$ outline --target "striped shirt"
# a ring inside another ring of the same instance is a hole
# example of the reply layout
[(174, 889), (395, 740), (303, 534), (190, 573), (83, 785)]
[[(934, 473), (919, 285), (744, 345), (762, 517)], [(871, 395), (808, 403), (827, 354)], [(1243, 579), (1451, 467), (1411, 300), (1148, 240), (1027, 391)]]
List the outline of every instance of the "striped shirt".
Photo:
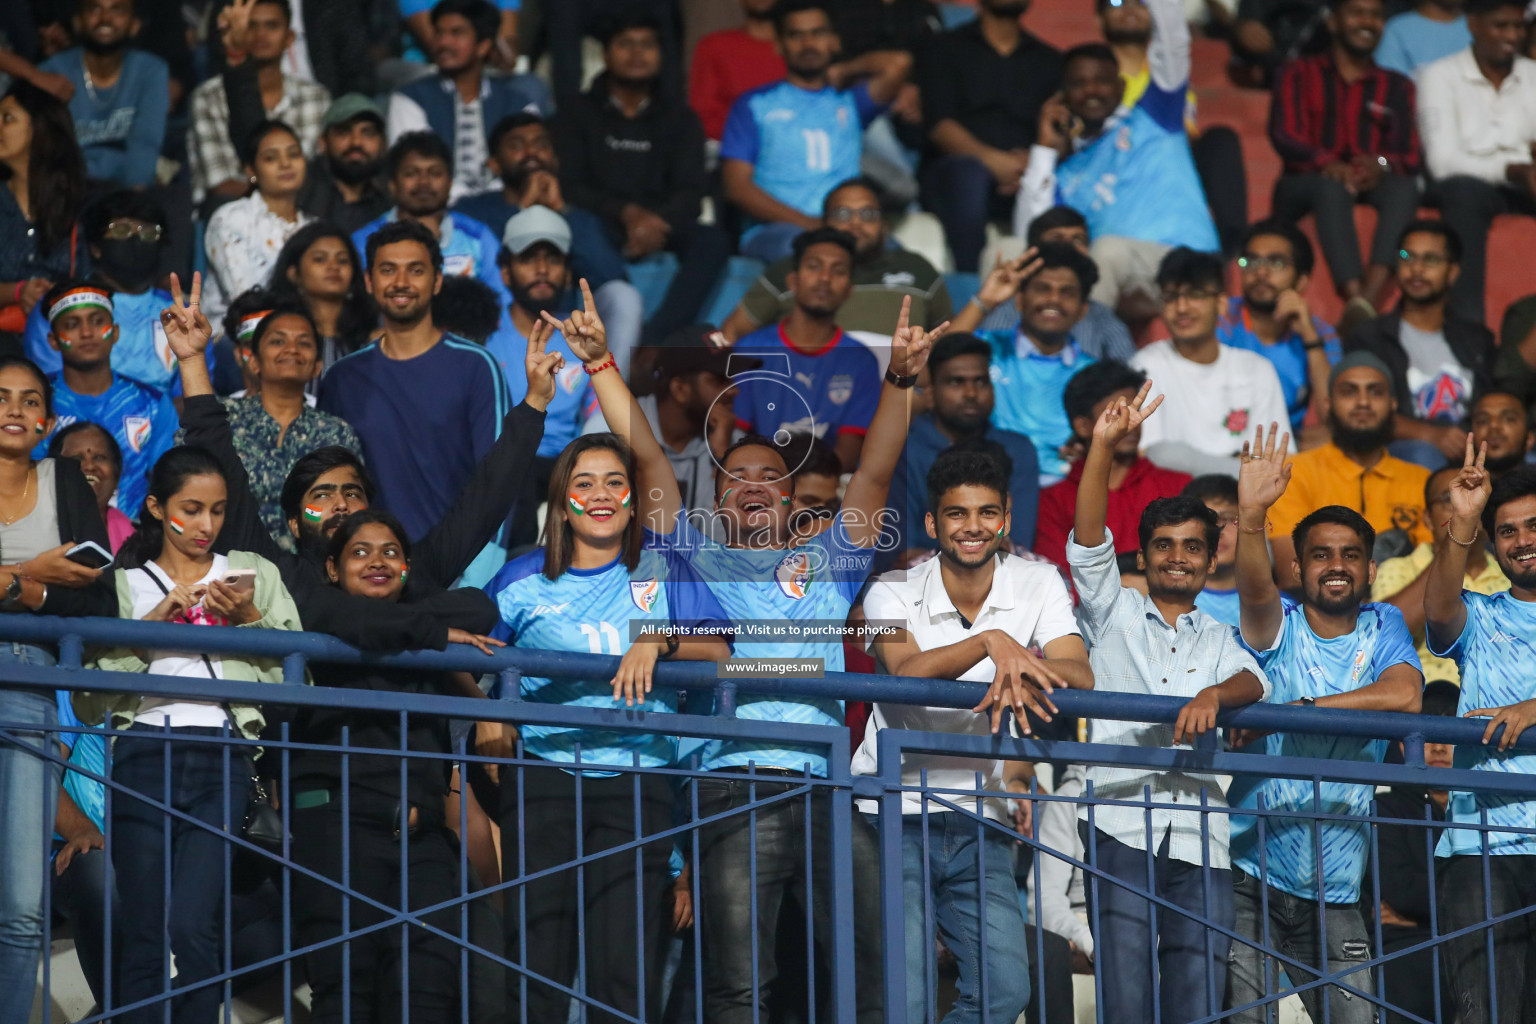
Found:
[(1273, 95), (1269, 131), (1272, 142), (1284, 162), (1286, 173), (1315, 173), (1332, 162), (1346, 162), (1359, 155), (1386, 157), (1393, 173), (1412, 175), (1420, 170), (1422, 153), (1416, 122), (1414, 83), (1403, 75), (1375, 66), (1356, 82), (1345, 81), (1329, 53), (1297, 59), (1282, 68)]

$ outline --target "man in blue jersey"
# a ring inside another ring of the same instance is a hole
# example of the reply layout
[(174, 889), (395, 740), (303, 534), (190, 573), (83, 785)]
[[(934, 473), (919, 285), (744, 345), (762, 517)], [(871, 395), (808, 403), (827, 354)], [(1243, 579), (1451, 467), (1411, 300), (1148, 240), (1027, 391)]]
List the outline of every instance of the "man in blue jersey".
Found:
[(839, 44), (826, 0), (785, 0), (774, 7), (775, 27), (787, 72), (785, 79), (748, 92), (737, 99), (725, 124), (720, 148), (722, 181), (726, 198), (742, 210), (750, 225), (743, 235), (742, 253), (771, 263), (788, 255), (797, 234), (819, 228), (823, 201), (837, 184), (859, 176), (864, 129), (894, 98), (912, 63), (906, 53), (873, 51), (851, 61), (833, 64)]
[[(1295, 571), (1301, 580), (1302, 600), (1298, 603), (1278, 590), (1265, 534), (1270, 509), (1289, 483), (1288, 436), (1277, 441), (1279, 423), (1271, 422), (1266, 440), (1262, 427), (1244, 448), (1239, 484), (1237, 571), (1242, 639), (1254, 652), (1273, 685), (1272, 701), (1307, 706), (1418, 713), (1424, 681), (1414, 644), (1400, 611), (1390, 605), (1365, 603), (1376, 572), (1371, 556), (1376, 532), (1359, 512), (1337, 505), (1324, 506), (1302, 519), (1293, 531)], [(1278, 949), (1315, 970), (1341, 975), (1340, 984), (1306, 989), (1298, 994), (1313, 1021), (1370, 1024), (1376, 1018), (1372, 972), (1359, 966), (1371, 958), (1369, 935), (1359, 906), (1370, 837), (1369, 813), (1375, 790), (1368, 785), (1312, 781), (1239, 775), (1227, 793), (1231, 806), (1264, 811), (1262, 834), (1256, 814), (1233, 816), (1231, 842), (1238, 936), (1229, 962), (1226, 1007), (1242, 1009), (1226, 1018), (1239, 1024), (1266, 1021), (1272, 1002), (1249, 1006), (1278, 991), (1273, 964), (1264, 947)], [(1268, 734), (1254, 748), (1268, 755), (1380, 762), (1388, 741), (1300, 734)], [(1358, 817), (1357, 821), (1273, 816), (1275, 811)], [(1292, 986), (1314, 979), (1305, 969), (1285, 967)], [(1245, 746), (1249, 736), (1237, 735), (1233, 744)]]
[[(425, 535), (446, 513), (475, 468), (499, 436), (502, 420), (511, 405), (506, 382), (494, 357), (485, 348), (445, 334), (434, 326), (430, 303), (440, 284), (444, 261), (435, 238), (425, 226), (406, 219), (383, 225), (367, 239), (366, 258), (369, 290), (380, 308), (384, 332), (379, 340), (333, 364), (321, 380), (319, 410), (339, 416), (354, 428), (378, 490), (377, 500), (398, 516), (413, 539)], [(505, 548), (497, 540), (466, 570), (465, 582), (486, 582), (505, 559)]]
[[(1458, 751), (1457, 766), (1492, 772), (1536, 775), (1536, 754), (1510, 752), (1510, 747), (1536, 719), (1536, 496), (1536, 472), (1527, 467), (1494, 481), (1486, 466), (1486, 444), (1474, 455), (1469, 437), (1463, 467), (1451, 487), (1448, 531), (1438, 540), (1424, 595), (1429, 650), (1455, 660), (1461, 679), (1460, 714), (1490, 718), (1481, 750), (1464, 746)], [(1442, 955), (1462, 1024), (1493, 1024), (1492, 999), (1497, 994), (1498, 1020), (1529, 1020), (1536, 1009), (1529, 994), (1529, 960), (1533, 947), (1528, 918), (1520, 912), (1536, 903), (1536, 833), (1480, 832), (1466, 826), (1503, 825), (1529, 830), (1536, 827), (1536, 800), (1508, 795), (1452, 792), (1438, 849), (1440, 932), (1476, 928), (1495, 916), (1514, 915), (1492, 928), (1493, 964), (1488, 963), (1489, 932), (1477, 929), (1447, 942)], [(1489, 596), (1462, 589), (1470, 550), (1488, 540), (1511, 589)]]
[(1148, 0), (1154, 32), (1147, 56), (1150, 80), (1140, 100), (1130, 109), (1121, 105), (1124, 85), (1114, 51), (1101, 42), (1076, 46), (1064, 56), (1063, 98), (1045, 103), (1016, 206), (1015, 233), (1024, 236), (1032, 219), (1061, 202), (1077, 209), (1087, 218), (1100, 279), (1092, 298), (1139, 319), (1160, 313), (1155, 277), (1159, 261), (1170, 248), (1181, 246), (1216, 252), (1221, 247), (1190, 150), (1184, 120), (1190, 65), (1190, 36), (1180, 0)]
[[(50, 322), (49, 342), (62, 355), (63, 371), (52, 376), (56, 429), (80, 420), (96, 423), (111, 433), (121, 449), (123, 462), (115, 504), (130, 518), (136, 518), (146, 494), (148, 473), (160, 456), (174, 444), (179, 422), (172, 401), (163, 393), (112, 371), (111, 354), (119, 332), (113, 316), (113, 301), (106, 289), (76, 281), (66, 281), (55, 285), (39, 304)], [(46, 455), (46, 440), (40, 437), (34, 458)]]
[(794, 269), (787, 282), (794, 295), (794, 307), (786, 319), (748, 334), (731, 351), (764, 358), (762, 371), (737, 375), (735, 407), (740, 427), (783, 444), (790, 434), (810, 432), (835, 449), (846, 472), (856, 467), (879, 397), (879, 362), (872, 351), (837, 327), (836, 315), (851, 293), (856, 244), (851, 235), (825, 226), (799, 235), (793, 242)]

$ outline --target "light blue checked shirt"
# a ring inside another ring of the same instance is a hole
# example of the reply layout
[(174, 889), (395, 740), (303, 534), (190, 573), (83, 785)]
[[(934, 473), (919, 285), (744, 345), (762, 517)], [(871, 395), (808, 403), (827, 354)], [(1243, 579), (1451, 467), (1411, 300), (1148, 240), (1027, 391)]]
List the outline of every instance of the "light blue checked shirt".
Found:
[[(1091, 548), (1078, 545), (1071, 534), (1065, 552), (1080, 602), (1077, 616), (1089, 649), (1096, 690), (1188, 698), (1245, 670), (1259, 678), (1267, 701), (1272, 687), (1254, 657), (1238, 641), (1235, 629), (1198, 610), (1180, 617), (1171, 627), (1148, 596), (1122, 586), (1112, 536), (1107, 529), (1104, 543)], [(1154, 809), (1150, 812), (1154, 848), (1168, 835), (1170, 857), (1199, 866), (1207, 857), (1202, 839), (1201, 790), (1211, 808), (1227, 807), (1219, 777), (1213, 774), (1090, 766), (1087, 773), (1097, 800), (1142, 800), (1149, 786), (1153, 803), (1189, 805), (1192, 810)], [(1149, 747), (1173, 747), (1173, 725), (1090, 720), (1091, 742)], [(1129, 807), (1098, 806), (1094, 818), (1095, 828), (1134, 849), (1147, 850), (1147, 810)], [(1230, 867), (1228, 814), (1209, 814), (1209, 865), (1220, 870)]]

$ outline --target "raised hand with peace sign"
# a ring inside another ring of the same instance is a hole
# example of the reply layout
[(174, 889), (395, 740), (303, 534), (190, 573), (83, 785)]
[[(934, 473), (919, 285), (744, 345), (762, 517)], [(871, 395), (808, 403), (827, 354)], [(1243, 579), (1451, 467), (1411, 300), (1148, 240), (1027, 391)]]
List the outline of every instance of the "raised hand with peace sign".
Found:
[(553, 328), (561, 330), (572, 352), (592, 369), (594, 364), (601, 363), (608, 355), (606, 330), (597, 309), (588, 281), (583, 277), (579, 282), (583, 300), (583, 308), (572, 312), (569, 318), (563, 321), (546, 311), (541, 312), (542, 319)]
[(548, 352), (546, 348), (554, 330), (542, 320), (535, 320), (528, 336), (525, 357), (525, 370), (528, 388), (525, 400), (529, 406), (545, 412), (556, 393), (556, 376), (564, 365), (564, 357), (557, 352)]
[(180, 281), (176, 274), (172, 273), (170, 279), (173, 303), (161, 312), (161, 323), (171, 350), (181, 360), (202, 359), (214, 331), (201, 307), (202, 278), (200, 273), (194, 271), (190, 296), (184, 301)]

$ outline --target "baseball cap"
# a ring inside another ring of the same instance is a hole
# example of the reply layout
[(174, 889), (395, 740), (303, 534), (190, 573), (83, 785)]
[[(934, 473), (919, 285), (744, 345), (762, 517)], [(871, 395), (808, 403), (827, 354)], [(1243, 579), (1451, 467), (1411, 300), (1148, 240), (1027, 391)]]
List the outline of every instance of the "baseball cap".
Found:
[(522, 210), (507, 221), (502, 236), (502, 245), (514, 255), (520, 254), (537, 243), (543, 242), (553, 245), (563, 256), (570, 253), (572, 237), (570, 227), (561, 215), (543, 206), (534, 205)]
[(662, 381), (697, 372), (709, 371), (723, 377), (760, 368), (764, 364), (761, 359), (734, 353), (715, 325), (703, 323), (685, 326), (670, 333), (655, 350), (655, 373), (658, 380)]
[(1356, 350), (1345, 355), (1331, 369), (1328, 382), (1330, 390), (1340, 375), (1347, 370), (1356, 367), (1367, 367), (1380, 373), (1390, 386), (1393, 380), (1393, 374), (1385, 362), (1373, 353), (1363, 350)]
[(383, 112), (373, 100), (359, 93), (354, 92), (345, 94), (333, 101), (322, 116), (322, 128), (327, 129), (365, 115), (373, 118), (382, 126), (384, 122)]

